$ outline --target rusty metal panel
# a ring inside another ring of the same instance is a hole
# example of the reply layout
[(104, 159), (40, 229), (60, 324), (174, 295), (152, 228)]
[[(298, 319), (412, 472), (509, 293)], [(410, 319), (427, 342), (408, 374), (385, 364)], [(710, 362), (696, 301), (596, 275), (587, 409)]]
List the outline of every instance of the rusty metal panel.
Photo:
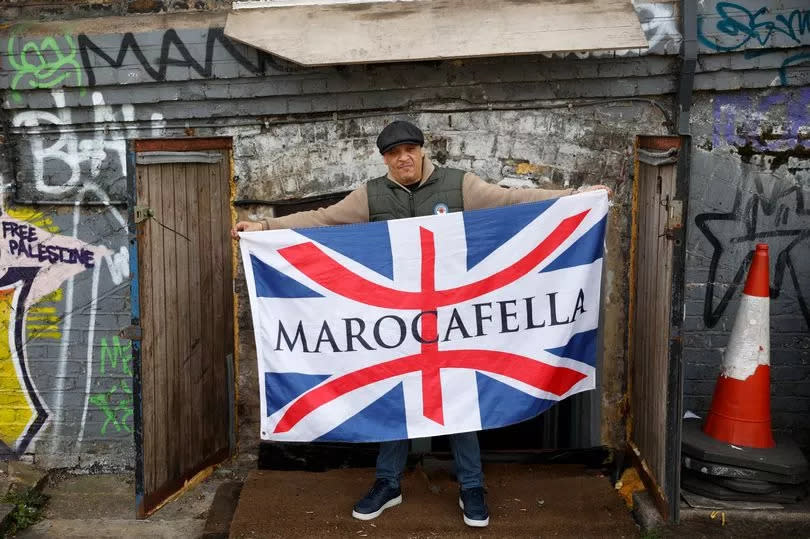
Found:
[(191, 137), (187, 138), (179, 138), (165, 139), (161, 138), (136, 140), (134, 143), (134, 148), (137, 153), (169, 151), (175, 152), (186, 151), (224, 150), (229, 150), (232, 145), (232, 139), (229, 137), (216, 137), (198, 138)]

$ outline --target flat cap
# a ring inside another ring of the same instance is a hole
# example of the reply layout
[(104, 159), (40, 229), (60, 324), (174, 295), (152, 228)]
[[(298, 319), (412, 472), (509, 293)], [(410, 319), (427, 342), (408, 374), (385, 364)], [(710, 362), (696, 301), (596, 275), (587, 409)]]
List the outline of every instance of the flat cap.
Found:
[(420, 146), (424, 146), (424, 136), (422, 132), (418, 127), (407, 121), (397, 120), (386, 126), (379, 135), (376, 142), (378, 149), (382, 155), (394, 147), (401, 144), (417, 144)]

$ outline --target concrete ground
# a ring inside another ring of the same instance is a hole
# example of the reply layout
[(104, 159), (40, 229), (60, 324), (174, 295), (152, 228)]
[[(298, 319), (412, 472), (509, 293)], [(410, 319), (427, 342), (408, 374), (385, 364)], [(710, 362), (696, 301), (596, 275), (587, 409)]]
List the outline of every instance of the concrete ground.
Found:
[(664, 538), (688, 537), (697, 539), (719, 537), (794, 538), (801, 539), (810, 537), (810, 498), (806, 498), (797, 504), (785, 504), (783, 509), (776, 510), (708, 509), (698, 509), (690, 507), (685, 504), (681, 505), (681, 522), (676, 526), (672, 525), (663, 527), (657, 531), (659, 537)]
[(403, 479), (403, 504), (388, 510), (375, 520), (364, 522), (351, 518), (351, 507), (368, 489), (373, 481), (373, 470), (335, 470), (323, 473), (291, 472), (255, 470), (248, 475), (231, 527), (231, 538), (264, 537), (400, 537), (404, 538), (507, 537), (561, 536), (566, 537), (638, 537), (640, 532), (624, 503), (604, 475), (577, 465), (488, 464), (485, 469), (491, 518), (490, 527), (481, 529), (468, 528), (463, 522), (458, 503), (458, 488), (448, 468), (440, 466), (428, 469), (420, 467), (406, 473)]
[(427, 461), (406, 473), (403, 482), (403, 505), (389, 510), (376, 520), (361, 522), (350, 517), (351, 506), (369, 487), (374, 477), (372, 469), (344, 469), (320, 473), (250, 470), (245, 466), (223, 467), (143, 522), (134, 518), (134, 478), (129, 475), (51, 475), (42, 490), (50, 496), (44, 520), (16, 535), (23, 538), (102, 537), (199, 538), (210, 539), (227, 537), (228, 525), (232, 538), (261, 537), (411, 537), (415, 538), (498, 537), (616, 537), (675, 538), (745, 537), (810, 538), (810, 499), (781, 511), (714, 511), (682, 508), (682, 524), (641, 531), (606, 476), (580, 465), (485, 464), (492, 524), (485, 530), (465, 527), (457, 503), (457, 486), (452, 477), (450, 461)]
[(46, 507), (43, 520), (21, 532), (17, 537), (28, 539), (38, 538), (71, 537), (115, 538), (126, 537), (173, 538), (194, 538), (203, 536), (206, 523), (217, 489), (225, 483), (242, 480), (244, 476), (225, 468), (220, 468), (207, 479), (166, 505), (146, 520), (136, 520), (135, 515), (135, 496), (134, 475), (90, 475), (55, 477), (42, 491), (50, 497)]

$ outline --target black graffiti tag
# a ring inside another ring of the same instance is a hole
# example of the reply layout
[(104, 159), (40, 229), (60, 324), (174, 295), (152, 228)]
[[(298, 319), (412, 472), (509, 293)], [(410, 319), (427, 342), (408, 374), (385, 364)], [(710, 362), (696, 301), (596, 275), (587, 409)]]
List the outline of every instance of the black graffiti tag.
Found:
[[(192, 68), (200, 77), (209, 78), (213, 75), (213, 61), (215, 44), (219, 43), (241, 66), (255, 74), (260, 74), (264, 71), (269, 58), (260, 52), (256, 64), (248, 58), (225, 36), (223, 28), (208, 28), (205, 58), (202, 63), (193, 57), (186, 45), (174, 29), (167, 30), (163, 35), (160, 55), (153, 65), (145, 55), (133, 33), (124, 33), (116, 58), (112, 57), (89, 37), (83, 33), (78, 36), (78, 46), (82, 63), (87, 75), (88, 85), (92, 87), (96, 85), (95, 67), (91, 61), (91, 54), (95, 55), (113, 68), (120, 68), (124, 63), (127, 53), (131, 51), (145, 71), (156, 81), (165, 81), (168, 66), (176, 66)], [(176, 51), (177, 56), (173, 56), (173, 50)]]
[[(810, 308), (805, 292), (809, 283), (800, 281), (801, 262), (794, 260), (793, 249), (801, 243), (810, 239), (810, 223), (802, 218), (810, 216), (810, 209), (806, 208), (802, 188), (796, 184), (782, 189), (775, 188), (770, 196), (765, 196), (761, 180), (757, 179), (755, 183), (756, 191), (742, 208), (743, 191), (738, 188), (732, 210), (727, 213), (705, 213), (695, 216), (695, 224), (713, 247), (704, 305), (704, 324), (710, 328), (717, 324), (737, 289), (744, 279), (754, 251), (749, 252), (736, 269), (732, 281), (715, 307), (714, 302), (714, 293), (718, 270), (726, 250), (724, 244), (750, 243), (781, 239), (780, 250), (770, 255), (776, 257), (769, 297), (775, 299), (780, 296), (786, 274), (794, 287), (799, 307), (806, 322), (810, 327)], [(711, 227), (722, 222), (744, 223), (745, 234), (723, 240)], [(769, 218), (770, 226), (760, 223), (760, 213)]]
[[(14, 318), (9, 321), (9, 332), (13, 334), (13, 340), (21, 377), (27, 394), (34, 409), (34, 418), (26, 428), (23, 434), (18, 440), (15, 448), (7, 447), (0, 441), (0, 457), (11, 455), (18, 456), (25, 452), (27, 448), (44, 424), (48, 414), (35, 388), (31, 378), (25, 350), (25, 337), (24, 333), (26, 312), (25, 304), (36, 276), (40, 269), (36, 267), (11, 267), (6, 270), (4, 274), (0, 274), (0, 290), (18, 289), (13, 307)], [(3, 335), (4, 339), (11, 335)]]

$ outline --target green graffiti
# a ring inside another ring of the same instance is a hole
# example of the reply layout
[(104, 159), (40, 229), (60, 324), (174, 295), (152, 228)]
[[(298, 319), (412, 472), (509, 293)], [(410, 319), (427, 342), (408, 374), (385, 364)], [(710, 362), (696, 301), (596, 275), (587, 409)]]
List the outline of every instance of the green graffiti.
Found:
[(132, 346), (130, 341), (123, 346), (118, 337), (113, 335), (112, 340), (112, 346), (109, 346), (106, 338), (101, 338), (101, 347), (100, 372), (103, 376), (108, 368), (117, 369), (120, 362), (121, 370), (125, 375), (132, 376), (131, 366), (132, 356)]
[[(100, 431), (101, 435), (106, 435), (108, 430), (111, 425), (119, 434), (122, 430), (128, 433), (132, 432), (133, 399), (131, 386), (126, 379), (120, 379), (105, 392), (92, 395), (88, 400), (103, 412), (105, 419)], [(99, 371), (101, 375), (118, 374), (131, 377), (132, 349), (131, 341), (122, 344), (117, 336), (113, 336), (111, 345), (105, 337), (101, 339), (100, 367)]]
[(77, 50), (73, 38), (66, 34), (64, 38), (67, 45), (67, 51), (63, 51), (56, 39), (48, 36), (39, 42), (29, 41), (23, 43), (21, 48), (17, 48), (22, 41), (19, 37), (12, 36), (8, 41), (8, 55), (10, 65), (16, 72), (11, 81), (12, 95), (16, 102), (22, 101), (18, 90), (29, 89), (48, 89), (58, 86), (70, 76), (75, 76), (77, 85), (82, 85), (82, 68), (77, 59)]
[(125, 431), (130, 434), (132, 430), (130, 419), (133, 413), (133, 404), (131, 387), (123, 379), (120, 383), (115, 385), (106, 392), (101, 394), (97, 394), (90, 397), (90, 402), (99, 408), (105, 415), (105, 421), (102, 426), (100, 431), (102, 435), (106, 435), (109, 426), (111, 423), (117, 432)]

